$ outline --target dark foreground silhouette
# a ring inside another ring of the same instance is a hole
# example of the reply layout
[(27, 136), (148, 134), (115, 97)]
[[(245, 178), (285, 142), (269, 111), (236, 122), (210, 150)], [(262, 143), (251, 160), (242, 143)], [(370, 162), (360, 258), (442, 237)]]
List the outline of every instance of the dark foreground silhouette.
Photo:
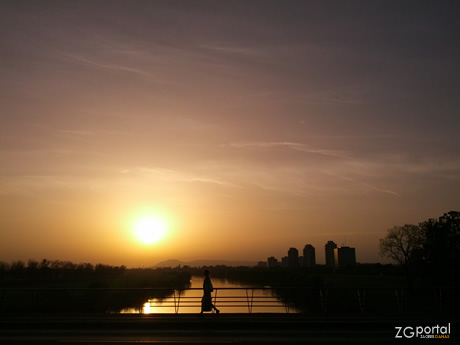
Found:
[[(399, 317), (385, 318), (363, 318), (312, 317), (296, 314), (281, 315), (253, 314), (240, 315), (224, 314), (219, 317), (198, 314), (172, 315), (38, 315), (25, 318), (15, 315), (0, 315), (0, 344), (122, 344), (132, 343), (161, 344), (261, 344), (265, 345), (276, 344), (379, 344), (408, 343), (403, 339), (395, 339), (397, 327), (430, 326), (450, 324), (452, 329), (459, 322), (459, 317), (444, 319), (437, 316), (422, 319), (418, 317), (412, 318)], [(438, 343), (459, 344), (459, 338), (453, 331), (449, 339), (407, 339), (415, 343)]]
[(219, 311), (212, 302), (212, 298), (211, 294), (213, 291), (213, 286), (210, 278), (210, 274), (209, 270), (205, 270), (204, 273), (205, 278), (203, 284), (203, 295), (201, 305), (201, 313), (214, 310), (218, 314), (220, 313), (220, 309)]

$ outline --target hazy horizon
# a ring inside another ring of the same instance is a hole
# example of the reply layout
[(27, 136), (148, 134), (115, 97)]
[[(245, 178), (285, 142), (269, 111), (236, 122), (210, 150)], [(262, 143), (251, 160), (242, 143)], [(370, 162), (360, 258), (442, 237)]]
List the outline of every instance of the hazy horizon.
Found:
[(0, 2), (0, 204), (0, 261), (54, 259), (144, 267), (174, 257), (188, 262), (203, 258), (254, 261), (285, 256), (290, 247), (315, 246), (318, 264), (324, 261), (324, 246), (327, 241), (356, 248), (357, 262), (388, 262), (379, 256), (378, 245), (387, 229), (397, 225), (416, 224), (460, 208), (459, 36), (458, 3), (449, 1), (162, 1), (5, 1)]
[[(191, 260), (182, 260), (179, 258), (171, 258), (145, 265), (129, 266), (121, 263), (112, 265), (105, 262), (92, 262), (85, 260), (75, 262), (68, 260), (64, 260), (57, 258), (31, 258), (26, 260), (14, 260), (10, 262), (0, 261), (0, 263), (6, 264), (5, 268), (7, 269), (13, 267), (20, 261), (26, 266), (27, 268), (30, 262), (32, 266), (36, 263), (41, 264), (45, 261), (49, 264), (54, 262), (69, 263), (77, 265), (90, 264), (94, 266), (101, 265), (106, 265), (114, 267), (124, 266), (128, 269), (133, 269), (144, 268), (148, 269), (163, 268), (176, 268), (179, 266), (189, 266), (193, 268), (197, 268), (205, 266), (211, 267), (215, 266), (246, 267), (258, 266), (259, 262), (267, 262), (267, 259), (261, 259), (257, 261), (251, 260), (237, 260), (221, 259), (217, 258), (209, 259), (204, 258)], [(377, 264), (389, 264), (398, 265), (397, 263), (386, 260), (382, 260), (383, 262), (355, 262), (359, 265), (361, 264), (365, 265), (368, 264), (372, 265)], [(326, 266), (325, 260), (320, 258), (316, 257), (317, 261), (315, 266)], [(283, 266), (281, 261), (282, 257), (277, 258), (280, 268), (287, 267)], [(302, 258), (300, 254), (298, 258)]]

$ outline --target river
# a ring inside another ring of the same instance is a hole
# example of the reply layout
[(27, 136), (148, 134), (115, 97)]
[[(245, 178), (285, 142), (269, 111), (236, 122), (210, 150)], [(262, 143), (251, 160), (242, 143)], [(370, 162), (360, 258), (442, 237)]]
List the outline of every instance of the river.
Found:
[[(287, 310), (285, 304), (274, 295), (271, 290), (252, 289), (242, 284), (229, 281), (225, 279), (212, 278), (212, 282), (214, 287), (213, 298), (213, 302), (222, 313), (246, 313), (250, 312), (255, 313), (295, 313), (298, 311), (291, 307)], [(145, 314), (162, 313), (199, 313), (201, 310), (201, 304), (203, 277), (192, 276), (190, 289), (180, 292), (175, 292), (174, 296), (161, 299), (153, 298), (146, 301), (141, 308), (128, 308), (121, 310), (121, 313), (141, 313)]]

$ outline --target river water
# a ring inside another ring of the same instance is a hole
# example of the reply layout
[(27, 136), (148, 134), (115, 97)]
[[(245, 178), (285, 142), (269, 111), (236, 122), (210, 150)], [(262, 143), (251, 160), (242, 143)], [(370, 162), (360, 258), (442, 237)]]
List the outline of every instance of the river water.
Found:
[[(214, 287), (213, 298), (213, 302), (222, 313), (287, 313), (285, 312), (294, 313), (298, 312), (293, 308), (286, 309), (286, 305), (274, 295), (271, 290), (253, 290), (242, 284), (233, 282), (223, 279), (212, 278), (212, 282)], [(197, 290), (186, 290), (180, 293), (176, 292), (174, 296), (161, 299), (153, 298), (146, 301), (141, 308), (127, 308), (122, 310), (121, 313), (141, 313), (145, 314), (164, 313), (200, 313), (201, 309), (201, 298), (203, 294), (203, 277), (192, 276), (190, 288)], [(237, 290), (231, 290), (234, 288), (240, 288)]]

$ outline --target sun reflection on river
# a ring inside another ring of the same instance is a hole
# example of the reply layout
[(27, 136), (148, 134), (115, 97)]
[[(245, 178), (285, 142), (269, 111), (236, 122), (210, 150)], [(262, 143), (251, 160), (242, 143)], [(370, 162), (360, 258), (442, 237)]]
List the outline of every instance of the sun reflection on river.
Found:
[(148, 314), (152, 313), (152, 310), (150, 301), (145, 303), (144, 302), (143, 309), (143, 314)]
[[(269, 290), (254, 290), (245, 286), (222, 279), (213, 278), (213, 284), (215, 289), (213, 293), (213, 300), (217, 307), (224, 313), (246, 313), (250, 312), (259, 313), (285, 313), (287, 312), (294, 313), (299, 312), (293, 308), (286, 309), (286, 305), (281, 301)], [(201, 309), (201, 303), (203, 278), (194, 276), (191, 280), (191, 288), (183, 291), (175, 291), (171, 297), (163, 298), (151, 298), (139, 308), (125, 308), (119, 313), (140, 313), (145, 314), (168, 313), (200, 313)], [(231, 290), (235, 288), (240, 288), (237, 290)]]

